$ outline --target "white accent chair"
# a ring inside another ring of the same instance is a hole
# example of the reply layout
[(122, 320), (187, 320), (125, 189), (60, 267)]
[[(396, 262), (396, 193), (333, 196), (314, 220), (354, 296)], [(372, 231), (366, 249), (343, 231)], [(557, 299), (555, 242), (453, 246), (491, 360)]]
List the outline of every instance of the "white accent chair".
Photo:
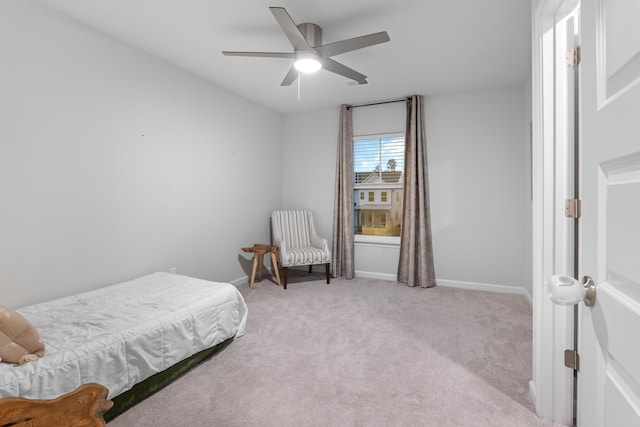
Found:
[(283, 267), (283, 287), (287, 288), (288, 267), (309, 265), (309, 273), (313, 265), (325, 263), (326, 283), (330, 284), (330, 273), (331, 253), (328, 246), (327, 239), (320, 237), (316, 234), (311, 211), (305, 210), (277, 210), (272, 212), (271, 219), (273, 245), (278, 246), (277, 256), (279, 264)]

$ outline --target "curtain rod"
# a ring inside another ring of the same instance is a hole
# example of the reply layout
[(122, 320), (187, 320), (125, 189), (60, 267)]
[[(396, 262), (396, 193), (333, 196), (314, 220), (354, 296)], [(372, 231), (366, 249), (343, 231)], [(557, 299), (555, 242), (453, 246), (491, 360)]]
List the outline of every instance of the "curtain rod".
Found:
[(347, 109), (360, 108), (358, 107), (372, 106), (386, 104), (391, 103), (402, 102), (406, 101), (406, 97), (401, 99), (391, 100), (365, 104), (353, 105), (348, 106)]

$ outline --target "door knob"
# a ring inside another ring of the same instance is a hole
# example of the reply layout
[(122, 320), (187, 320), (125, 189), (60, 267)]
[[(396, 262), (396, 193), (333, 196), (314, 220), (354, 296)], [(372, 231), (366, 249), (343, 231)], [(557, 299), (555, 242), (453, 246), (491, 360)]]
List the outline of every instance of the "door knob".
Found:
[(559, 305), (574, 305), (582, 301), (589, 307), (595, 306), (596, 292), (595, 283), (591, 277), (585, 276), (581, 283), (573, 277), (560, 275), (553, 275), (547, 281), (547, 287), (550, 299), (555, 303)]
[(584, 302), (586, 306), (591, 307), (595, 306), (596, 298), (596, 286), (594, 280), (589, 276), (583, 276), (582, 283), (585, 289), (585, 293)]

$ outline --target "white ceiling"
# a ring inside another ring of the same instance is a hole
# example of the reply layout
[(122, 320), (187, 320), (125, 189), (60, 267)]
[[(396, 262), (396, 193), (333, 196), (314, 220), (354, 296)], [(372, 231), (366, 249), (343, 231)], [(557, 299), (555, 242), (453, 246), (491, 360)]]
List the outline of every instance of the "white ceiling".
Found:
[[(208, 0), (37, 0), (42, 3), (101, 31), (266, 107), (284, 114), (330, 107), (345, 103), (356, 104), (394, 99), (413, 94), (424, 95), (486, 89), (523, 84), (530, 73), (531, 43), (531, 0), (357, 0), (281, 0), (277, 1), (251, 0), (220, 1)], [(301, 86), (280, 87), (280, 83), (292, 64), (288, 59), (230, 57), (221, 55), (221, 50), (256, 51), (294, 51), (269, 9), (268, 6), (280, 6), (286, 9), (296, 24), (310, 21), (323, 28), (323, 44), (386, 30), (392, 41), (332, 57), (338, 61), (368, 76), (369, 85), (354, 86), (344, 77), (322, 70), (314, 74), (302, 76)]]

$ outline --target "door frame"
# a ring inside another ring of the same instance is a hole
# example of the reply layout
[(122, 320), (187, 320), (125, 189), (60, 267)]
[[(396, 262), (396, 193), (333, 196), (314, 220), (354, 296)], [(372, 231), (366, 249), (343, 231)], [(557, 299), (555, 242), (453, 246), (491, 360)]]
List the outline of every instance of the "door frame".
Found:
[(533, 194), (533, 348), (532, 379), (529, 385), (531, 397), (537, 414), (540, 418), (571, 426), (574, 421), (574, 390), (573, 371), (564, 366), (564, 349), (574, 349), (574, 311), (572, 306), (559, 306), (552, 303), (547, 294), (545, 279), (555, 274), (573, 274), (572, 242), (568, 242), (565, 236), (572, 236), (573, 225), (564, 218), (564, 207), (561, 203), (568, 191), (567, 183), (555, 177), (567, 173), (566, 159), (558, 157), (561, 151), (556, 136), (562, 119), (557, 102), (555, 75), (557, 55), (555, 51), (556, 40), (555, 27), (558, 17), (571, 11), (579, 4), (579, 0), (534, 0), (532, 26), (532, 172)]

